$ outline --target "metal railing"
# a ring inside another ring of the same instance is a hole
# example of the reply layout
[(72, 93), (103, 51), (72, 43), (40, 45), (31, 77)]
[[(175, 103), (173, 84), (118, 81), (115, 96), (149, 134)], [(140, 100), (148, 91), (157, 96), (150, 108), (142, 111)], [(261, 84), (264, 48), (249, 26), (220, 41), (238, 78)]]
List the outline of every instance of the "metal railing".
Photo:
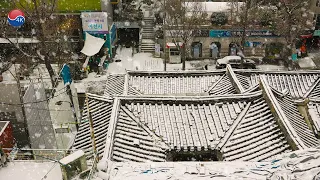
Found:
[[(13, 154), (8, 154), (8, 157), (13, 160), (26, 160), (45, 161), (58, 161), (63, 158), (74, 152), (74, 150), (58, 149), (17, 149), (17, 152)], [(4, 150), (11, 150), (13, 149), (8, 149), (4, 148)]]

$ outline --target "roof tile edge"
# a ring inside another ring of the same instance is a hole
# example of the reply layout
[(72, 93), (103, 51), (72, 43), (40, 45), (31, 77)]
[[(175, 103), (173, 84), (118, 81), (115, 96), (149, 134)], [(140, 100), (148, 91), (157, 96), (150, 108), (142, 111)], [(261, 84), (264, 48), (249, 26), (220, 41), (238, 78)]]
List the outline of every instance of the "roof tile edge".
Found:
[(271, 110), (272, 114), (274, 114), (276, 120), (280, 128), (284, 133), (286, 137), (287, 141), (293, 150), (304, 149), (308, 148), (306, 146), (300, 138), (297, 133), (292, 126), (287, 118), (280, 105), (273, 93), (270, 86), (269, 86), (265, 76), (263, 75), (261, 76), (260, 77), (260, 83), (263, 93), (263, 95), (265, 99)]

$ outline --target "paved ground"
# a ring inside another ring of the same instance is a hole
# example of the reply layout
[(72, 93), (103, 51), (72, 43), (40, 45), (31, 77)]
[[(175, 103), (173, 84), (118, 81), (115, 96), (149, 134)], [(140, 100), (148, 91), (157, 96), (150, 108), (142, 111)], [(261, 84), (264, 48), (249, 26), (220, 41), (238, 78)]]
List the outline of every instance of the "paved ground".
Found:
[[(163, 59), (159, 58), (154, 58), (151, 53), (140, 53), (132, 55), (132, 48), (123, 48), (122, 50), (118, 49), (115, 60), (120, 58), (121, 62), (115, 62), (111, 63), (106, 73), (125, 73), (125, 70), (144, 70), (163, 71), (164, 69)], [(198, 70), (202, 69), (208, 63), (208, 70), (215, 70), (215, 61), (208, 60), (196, 61), (186, 61), (186, 70)], [(257, 69), (269, 71), (267, 70), (286, 70), (285, 66), (269, 65), (258, 65)], [(178, 64), (167, 64), (167, 71), (182, 70), (182, 63)]]

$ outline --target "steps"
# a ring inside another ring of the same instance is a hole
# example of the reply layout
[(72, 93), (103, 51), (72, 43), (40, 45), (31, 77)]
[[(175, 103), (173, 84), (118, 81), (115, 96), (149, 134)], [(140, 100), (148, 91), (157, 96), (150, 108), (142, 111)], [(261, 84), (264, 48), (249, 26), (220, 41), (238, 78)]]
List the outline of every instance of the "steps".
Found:
[(155, 27), (154, 18), (152, 17), (144, 17), (143, 22), (144, 22), (142, 27), (143, 27), (142, 35), (141, 46), (141, 51), (144, 52), (148, 52), (153, 53), (154, 51), (155, 44), (154, 40), (155, 38), (154, 25)]

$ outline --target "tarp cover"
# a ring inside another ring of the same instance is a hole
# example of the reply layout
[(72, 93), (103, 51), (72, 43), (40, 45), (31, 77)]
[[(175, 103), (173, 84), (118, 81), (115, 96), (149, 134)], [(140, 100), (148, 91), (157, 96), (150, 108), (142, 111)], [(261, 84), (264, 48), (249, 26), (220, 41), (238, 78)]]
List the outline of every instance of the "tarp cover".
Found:
[(95, 37), (86, 32), (86, 36), (85, 36), (86, 38), (84, 46), (82, 50), (80, 51), (84, 54), (88, 56), (92, 56), (98, 53), (105, 42), (105, 40), (100, 38)]

